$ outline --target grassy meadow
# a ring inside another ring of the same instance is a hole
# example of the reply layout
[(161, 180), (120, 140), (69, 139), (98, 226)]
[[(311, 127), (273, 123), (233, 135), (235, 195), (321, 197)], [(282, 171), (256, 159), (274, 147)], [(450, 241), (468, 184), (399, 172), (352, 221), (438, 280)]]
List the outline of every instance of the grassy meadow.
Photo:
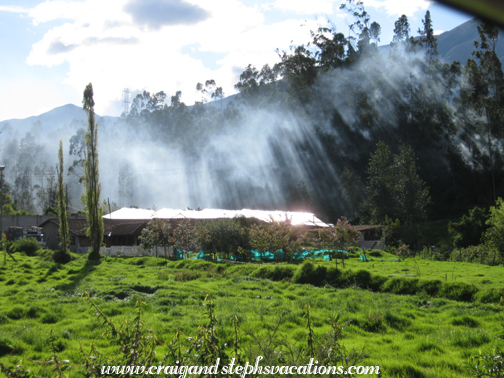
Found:
[[(339, 322), (343, 328), (342, 342), (348, 351), (364, 352), (365, 357), (358, 365), (380, 365), (384, 377), (433, 378), (470, 377), (465, 364), (471, 355), (490, 351), (502, 332), (503, 311), (496, 305), (504, 287), (503, 267), (416, 259), (392, 262), (397, 257), (384, 253), (365, 264), (355, 257), (345, 261), (345, 269), (339, 260), (337, 272), (334, 262), (315, 261), (307, 264), (218, 264), (202, 261), (168, 261), (151, 257), (105, 258), (97, 263), (88, 263), (85, 256), (74, 255), (75, 259), (65, 266), (52, 262), (47, 254), (30, 257), (16, 253), (17, 264), (10, 260), (0, 268), (0, 362), (5, 366), (23, 365), (39, 376), (55, 376), (53, 365), (45, 363), (55, 354), (71, 368), (64, 373), (72, 377), (83, 376), (83, 358), (92, 342), (101, 353), (113, 355), (118, 351), (103, 335), (103, 320), (97, 317), (97, 310), (81, 297), (86, 291), (92, 299), (115, 324), (135, 317), (134, 309), (136, 297), (145, 302), (144, 322), (160, 341), (155, 351), (160, 360), (167, 352), (167, 347), (179, 329), (184, 340), (191, 337), (206, 318), (205, 297), (210, 293), (215, 303), (217, 337), (231, 345), (235, 334), (233, 315), (237, 317), (241, 354), (247, 358), (268, 353), (267, 344), (273, 332), (281, 341), (282, 347), (293, 352), (307, 346), (306, 305), (310, 304), (310, 316), (315, 336), (320, 339), (331, 331), (331, 321), (340, 313)], [(394, 274), (413, 274), (419, 277), (387, 277)]]

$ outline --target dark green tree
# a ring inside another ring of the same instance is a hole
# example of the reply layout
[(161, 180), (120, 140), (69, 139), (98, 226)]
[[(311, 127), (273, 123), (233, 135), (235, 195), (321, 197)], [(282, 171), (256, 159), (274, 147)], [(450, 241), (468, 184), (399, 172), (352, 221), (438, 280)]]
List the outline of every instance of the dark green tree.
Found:
[(426, 10), (425, 18), (422, 20), (423, 28), (419, 28), (418, 32), (420, 36), (419, 41), (421, 46), (425, 48), (425, 56), (429, 61), (433, 59), (433, 57), (438, 55), (437, 46), (437, 39), (434, 34), (434, 31), (431, 18), (430, 11)]
[(490, 226), (486, 224), (488, 217), (488, 211), (485, 209), (477, 206), (469, 210), (468, 214), (462, 216), (462, 218), (457, 222), (449, 222), (448, 229), (451, 236), (452, 236), (454, 245), (459, 248), (465, 248), (472, 245), (476, 245), (480, 244), (482, 240), (482, 236)]
[(247, 231), (240, 226), (238, 219), (219, 219), (215, 220), (207, 221), (202, 225), (199, 226), (205, 228), (206, 232), (199, 232), (206, 236), (203, 244), (203, 248), (214, 253), (223, 253), (227, 258), (238, 253), (240, 247), (244, 250), (250, 249), (249, 242), (249, 237)]
[(352, 217), (355, 218), (355, 211), (357, 207), (357, 200), (359, 192), (360, 179), (357, 173), (346, 165), (340, 177), (341, 185), (341, 194), (344, 199), (351, 204), (352, 210)]
[(483, 23), (478, 27), (480, 42), (474, 41), (475, 50), (472, 55), (478, 60), (479, 64), (473, 59), (468, 59), (466, 68), (468, 73), (470, 88), (468, 91), (462, 93), (462, 103), (471, 107), (479, 118), (477, 122), (480, 127), (482, 139), (486, 140), (488, 152), (490, 169), (492, 178), (492, 186), (493, 200), (496, 201), (496, 174), (495, 170), (496, 152), (497, 146), (502, 136), (504, 116), (504, 74), (502, 69), (502, 65), (495, 51), (496, 43), (499, 35), (498, 29), (491, 25)]
[(64, 176), (63, 149), (63, 144), (61, 139), (59, 145), (58, 158), (59, 162), (58, 167), (58, 189), (57, 193), (58, 201), (58, 214), (60, 222), (59, 231), (59, 237), (60, 245), (62, 253), (68, 253), (69, 239), (69, 230), (65, 197), (65, 190), (63, 178)]
[(414, 38), (410, 36), (410, 25), (408, 19), (406, 15), (402, 15), (399, 19), (395, 21), (395, 24), (393, 40), (390, 44), (392, 48), (391, 52), (392, 51), (397, 50), (402, 50), (408, 53), (413, 52), (417, 44), (417, 42)]
[(380, 141), (377, 145), (377, 149), (371, 154), (367, 169), (368, 178), (368, 182), (365, 190), (367, 195), (367, 199), (363, 205), (363, 212), (368, 216), (371, 223), (378, 224), (382, 222), (387, 215), (391, 215), (396, 213), (394, 197), (394, 173), (391, 161), (391, 153), (390, 149), (384, 142)]
[(411, 146), (402, 144), (399, 148), (399, 154), (394, 156), (393, 166), (394, 172), (395, 198), (397, 213), (394, 217), (399, 219), (403, 225), (409, 225), (416, 224), (420, 221), (424, 220), (426, 216), (425, 210), (426, 206), (430, 204), (431, 200), (429, 195), (429, 191), (424, 182), (419, 176), (417, 171), (416, 160)]
[(402, 144), (399, 149), (399, 154), (392, 157), (389, 147), (383, 142), (378, 142), (376, 151), (372, 153), (368, 166), (367, 172), (369, 176), (366, 192), (368, 198), (363, 206), (363, 210), (368, 216), (371, 222), (376, 224), (383, 223), (387, 217), (394, 219), (398, 218), (403, 225), (411, 225), (416, 224), (425, 218), (425, 208), (431, 201), (428, 188), (418, 174), (412, 147)]
[(91, 248), (88, 258), (91, 260), (100, 260), (100, 249), (104, 234), (104, 226), (100, 204), (100, 198), (101, 186), (99, 182), (98, 151), (98, 133), (95, 121), (94, 105), (92, 84), (91, 83), (86, 86), (83, 97), (83, 108), (88, 116), (88, 129), (85, 136), (86, 140), (86, 148), (87, 154), (84, 166), (85, 176), (85, 185), (86, 189), (85, 194), (88, 228), (86, 234), (90, 238)]

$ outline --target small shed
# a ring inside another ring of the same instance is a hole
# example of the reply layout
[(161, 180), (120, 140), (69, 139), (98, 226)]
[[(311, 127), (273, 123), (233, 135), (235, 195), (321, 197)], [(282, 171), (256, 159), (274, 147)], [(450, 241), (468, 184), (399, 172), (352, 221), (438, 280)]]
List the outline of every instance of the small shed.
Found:
[(378, 225), (355, 225), (355, 229), (360, 232), (358, 243), (358, 247), (359, 247), (365, 250), (376, 249), (385, 250), (385, 240), (382, 236), (382, 233), (380, 229), (384, 226)]

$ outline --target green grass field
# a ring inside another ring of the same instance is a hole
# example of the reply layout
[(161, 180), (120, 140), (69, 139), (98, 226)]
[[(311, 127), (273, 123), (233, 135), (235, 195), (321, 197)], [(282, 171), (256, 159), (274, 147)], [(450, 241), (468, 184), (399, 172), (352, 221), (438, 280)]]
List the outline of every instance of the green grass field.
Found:
[[(266, 340), (270, 331), (278, 325), (278, 334), (294, 351), (306, 345), (306, 304), (310, 305), (313, 328), (318, 338), (331, 330), (331, 321), (338, 313), (343, 327), (343, 343), (347, 349), (364, 350), (367, 356), (360, 365), (380, 365), (384, 377), (470, 377), (464, 364), (471, 355), (490, 350), (501, 333), (502, 309), (478, 294), (489, 290), (493, 292), (503, 289), (503, 266), (489, 267), (484, 265), (407, 259), (403, 262), (391, 262), (394, 256), (371, 257), (372, 261), (364, 263), (355, 258), (348, 259), (343, 270), (347, 281), (340, 278), (340, 287), (333, 287), (324, 282), (317, 285), (293, 283), (304, 279), (300, 273), (304, 265), (274, 264), (269, 265), (243, 264), (231, 265), (197, 261), (168, 262), (151, 257), (135, 258), (104, 258), (97, 264), (87, 264), (84, 255), (65, 265), (56, 264), (41, 256), (29, 257), (16, 253), (17, 264), (10, 260), (0, 270), (0, 362), (9, 366), (21, 363), (40, 376), (53, 376), (52, 365), (38, 362), (49, 360), (53, 354), (48, 341), (53, 331), (58, 357), (74, 367), (65, 372), (71, 376), (82, 376), (82, 361), (81, 346), (87, 350), (92, 342), (105, 354), (117, 353), (117, 348), (102, 336), (104, 329), (93, 308), (81, 296), (85, 291), (117, 325), (124, 319), (133, 319), (135, 298), (140, 297), (146, 303), (145, 322), (162, 343), (156, 349), (160, 357), (164, 355), (177, 330), (181, 330), (184, 338), (195, 336), (195, 331), (205, 320), (204, 298), (210, 293), (215, 302), (218, 339), (231, 342), (233, 338), (233, 315), (238, 316), (242, 353), (246, 358), (264, 353), (257, 340)], [(439, 280), (437, 295), (430, 296), (427, 289), (414, 295), (396, 295), (409, 284), (385, 278), (390, 274), (415, 274), (420, 276), (418, 287), (425, 280)], [(450, 300), (442, 295), (450, 291), (443, 286), (451, 283), (473, 285), (476, 291), (470, 300), (460, 301)], [(357, 270), (369, 271), (374, 279), (374, 292), (365, 289)], [(335, 262), (314, 261), (315, 266), (328, 268), (327, 281)]]

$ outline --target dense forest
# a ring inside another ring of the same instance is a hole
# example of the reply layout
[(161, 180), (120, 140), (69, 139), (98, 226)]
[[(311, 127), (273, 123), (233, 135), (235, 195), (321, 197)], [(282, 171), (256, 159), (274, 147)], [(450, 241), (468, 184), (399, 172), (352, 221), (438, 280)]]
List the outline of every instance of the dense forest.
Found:
[[(406, 15), (395, 21), (393, 41), (386, 55), (379, 51), (381, 27), (370, 19), (362, 4), (349, 2), (343, 5), (354, 19), (350, 37), (338, 32), (330, 23), (312, 32), (308, 43), (278, 53), (280, 60), (275, 66), (246, 67), (235, 87), (239, 94), (229, 99), (214, 80), (194, 84), (202, 99), (190, 107), (183, 103), (181, 91), (168, 98), (164, 91), (153, 94), (145, 91), (134, 98), (129, 111), (113, 124), (108, 124), (99, 130), (100, 170), (104, 196), (121, 206), (249, 208), (309, 210), (332, 222), (343, 214), (362, 223), (382, 223), (386, 218), (399, 219), (402, 224), (460, 216), (471, 207), (492, 205), (504, 192), (504, 175), (502, 154), (504, 103), (504, 75), (495, 48), (499, 35), (497, 28), (483, 23), (478, 27), (479, 38), (474, 44), (473, 57), (466, 62), (442, 63), (437, 57), (437, 43), (429, 11), (425, 15), (422, 28), (413, 36)], [(4, 190), (4, 202), (12, 208), (8, 211), (50, 212), (56, 198), (56, 177), (51, 159), (56, 160), (56, 149), (40, 145), (31, 133), (18, 141), (13, 139), (3, 150), (3, 159), (11, 168)], [(70, 211), (77, 211), (81, 190), (79, 184), (85, 152), (83, 124), (76, 122), (64, 145), (69, 154)], [(34, 185), (37, 174), (46, 178), (42, 185)]]

